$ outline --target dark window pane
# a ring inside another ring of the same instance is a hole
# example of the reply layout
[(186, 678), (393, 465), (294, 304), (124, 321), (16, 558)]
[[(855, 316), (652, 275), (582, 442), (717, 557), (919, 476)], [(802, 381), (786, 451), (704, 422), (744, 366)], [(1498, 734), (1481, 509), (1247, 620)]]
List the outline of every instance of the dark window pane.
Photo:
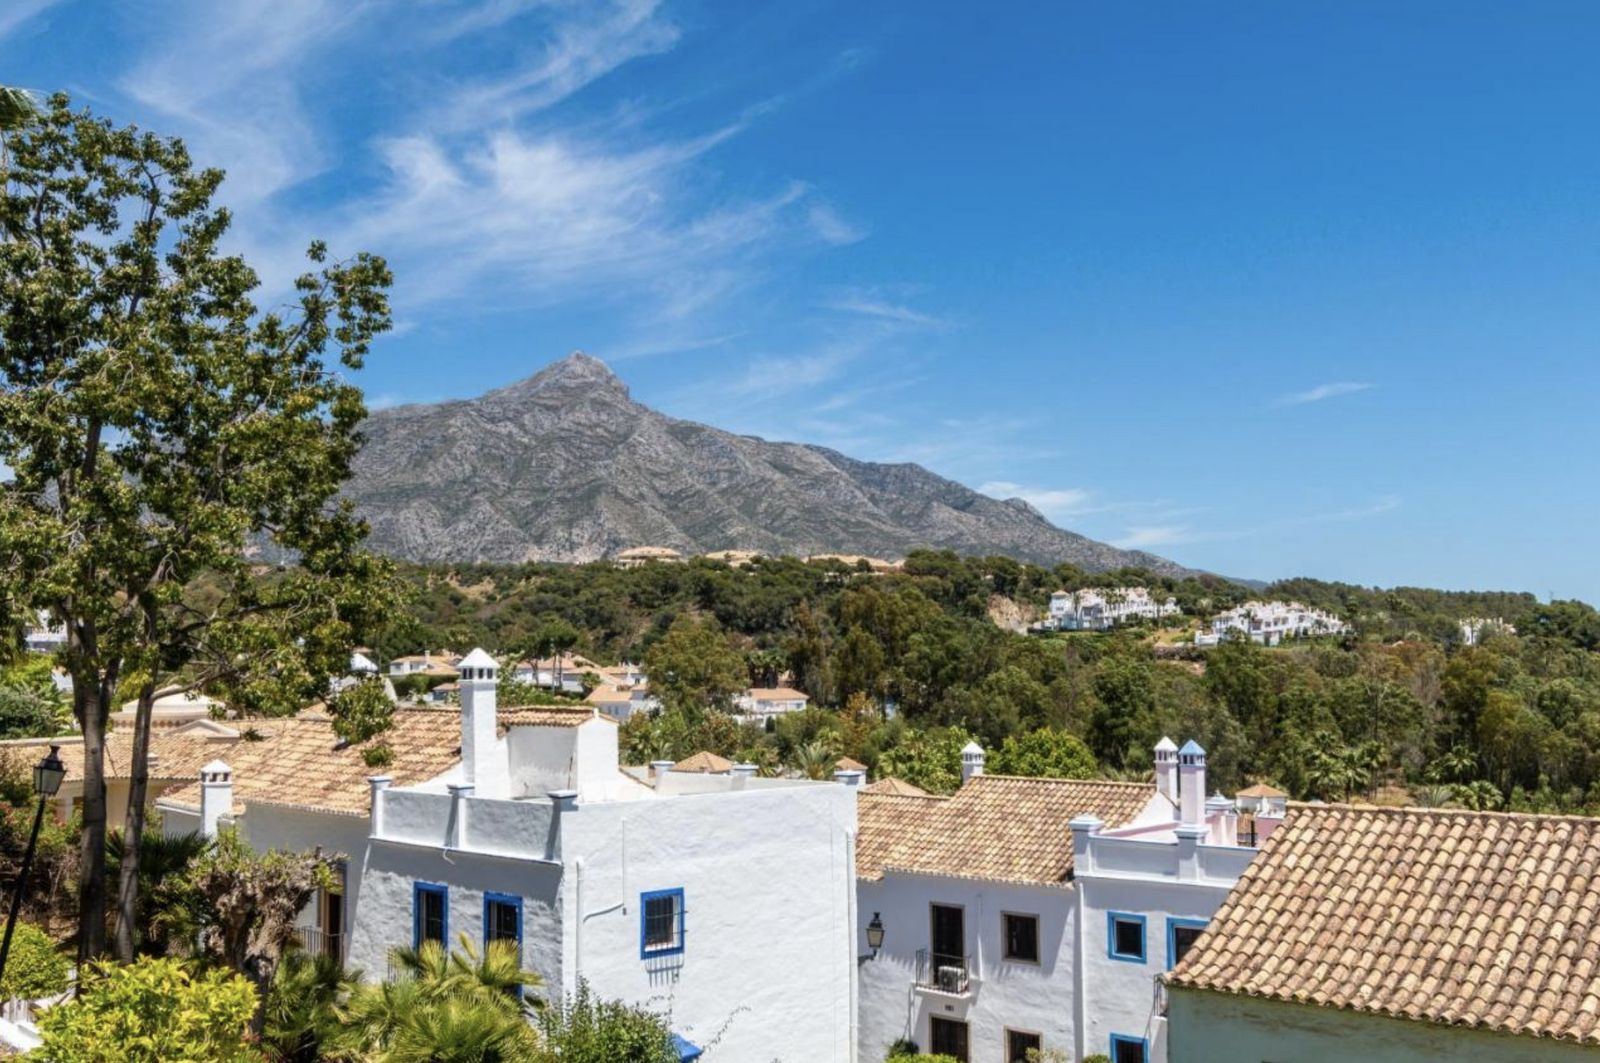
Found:
[(1145, 1045), (1142, 1041), (1126, 1039), (1113, 1042), (1113, 1063), (1146, 1063)]
[(645, 899), (645, 949), (650, 950), (675, 948), (678, 944), (678, 899), (675, 894)]
[(518, 911), (515, 904), (499, 901), (490, 901), (489, 906), (489, 917), (487, 925), (487, 936), (490, 941), (519, 941)]
[(1038, 931), (1038, 918), (1031, 916), (1007, 914), (1004, 918), (1005, 940), (1005, 958), (1030, 962), (1039, 962)]
[(1174, 954), (1172, 961), (1174, 965), (1182, 959), (1201, 934), (1204, 928), (1197, 927), (1176, 926), (1173, 931)]
[(1142, 957), (1144, 952), (1144, 927), (1139, 921), (1127, 919), (1118, 919), (1114, 921), (1115, 932), (1114, 951), (1119, 956)]
[(1037, 1051), (1042, 1049), (1042, 1040), (1039, 1034), (1016, 1031), (1007, 1031), (1007, 1048), (1006, 1063), (1027, 1063), (1027, 1054), (1029, 1050)]
[(418, 892), (420, 942), (433, 941), (444, 943), (445, 937), (445, 896), (442, 892), (434, 890), (426, 890)]

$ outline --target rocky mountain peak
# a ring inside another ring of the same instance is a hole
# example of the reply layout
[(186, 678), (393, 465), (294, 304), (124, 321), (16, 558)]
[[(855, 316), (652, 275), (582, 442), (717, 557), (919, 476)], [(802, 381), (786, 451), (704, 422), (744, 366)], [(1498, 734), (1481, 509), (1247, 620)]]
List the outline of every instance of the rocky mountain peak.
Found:
[(580, 351), (574, 351), (565, 357), (546, 366), (531, 376), (484, 395), (480, 401), (524, 401), (540, 396), (566, 395), (575, 392), (598, 393), (624, 400), (629, 400), (628, 388), (603, 361)]

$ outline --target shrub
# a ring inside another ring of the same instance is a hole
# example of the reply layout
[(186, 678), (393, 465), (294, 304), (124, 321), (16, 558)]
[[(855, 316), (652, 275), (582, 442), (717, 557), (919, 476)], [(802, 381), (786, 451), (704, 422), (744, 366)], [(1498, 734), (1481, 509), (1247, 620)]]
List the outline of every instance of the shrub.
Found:
[(672, 1063), (679, 1058), (665, 1020), (651, 1012), (615, 1001), (596, 1000), (585, 983), (580, 982), (577, 992), (566, 1000), (548, 1005), (540, 1012), (539, 1021), (545, 1049), (564, 1063)]
[(37, 999), (62, 993), (67, 987), (69, 965), (67, 959), (57, 952), (49, 936), (36, 925), (23, 922), (16, 926), (3, 978), (0, 982), (0, 999)]
[(197, 971), (179, 960), (146, 957), (126, 966), (106, 965), (96, 967), (74, 1000), (45, 1011), (39, 1020), (40, 1056), (54, 1063), (169, 1063), (178, 1059), (211, 1063), (258, 1063), (263, 1057), (246, 1043), (249, 1024), (258, 1004), (255, 988), (243, 977), (218, 969)]

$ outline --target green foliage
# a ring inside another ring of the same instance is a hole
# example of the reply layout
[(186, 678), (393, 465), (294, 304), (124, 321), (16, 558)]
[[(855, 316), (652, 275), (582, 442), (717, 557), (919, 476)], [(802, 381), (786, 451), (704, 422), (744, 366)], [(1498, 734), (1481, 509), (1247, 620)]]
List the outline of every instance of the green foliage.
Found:
[(360, 979), (360, 971), (345, 971), (333, 957), (293, 950), (286, 954), (275, 974), (267, 997), (262, 1044), (275, 1063), (316, 1063), (325, 1058), (323, 1047), (336, 1041), (340, 1031), (339, 1004), (355, 992)]
[(462, 934), (460, 950), (448, 954), (437, 942), (425, 942), (420, 949), (395, 949), (390, 962), (400, 975), (396, 980), (355, 985), (345, 1004), (337, 1009), (338, 1030), (327, 1042), (336, 1058), (379, 1059), (389, 1063), (510, 1063), (539, 1059), (536, 1035), (528, 1020), (531, 1011), (518, 991), (538, 987), (539, 976), (522, 968), (514, 944), (495, 941), (480, 951)]
[(33, 923), (19, 922), (15, 928), (3, 978), (0, 982), (0, 1001), (16, 998), (32, 1000), (56, 995), (64, 991), (68, 983), (69, 961), (56, 950), (54, 943), (45, 931)]
[(367, 767), (376, 769), (386, 767), (393, 763), (394, 756), (392, 747), (385, 743), (377, 743), (362, 750), (362, 760)]
[(668, 708), (692, 711), (710, 707), (725, 709), (730, 708), (733, 696), (745, 686), (744, 660), (714, 620), (698, 620), (683, 615), (673, 622), (663, 637), (652, 645), (645, 655), (644, 666), (649, 675), (652, 689)]
[(256, 991), (249, 981), (223, 969), (199, 969), (175, 959), (144, 957), (129, 965), (99, 965), (84, 979), (76, 999), (43, 1012), (38, 1022), (42, 1043), (37, 1054), (53, 1063), (154, 1063), (189, 1061), (212, 1063), (257, 1063), (262, 1057), (247, 1041), (249, 1021), (257, 1006)]
[(65, 733), (68, 729), (68, 707), (62, 694), (51, 680), (52, 658), (32, 653), (13, 666), (0, 670), (0, 739), (49, 736)]
[(339, 691), (329, 698), (327, 704), (335, 733), (346, 742), (356, 744), (364, 742), (388, 730), (393, 720), (394, 707), (382, 678), (377, 676), (367, 676)]
[(961, 749), (973, 739), (969, 733), (957, 726), (918, 732), (907, 732), (903, 741), (883, 753), (878, 762), (878, 774), (898, 777), (932, 793), (950, 793), (959, 787), (961, 779)]
[[(206, 852), (208, 843), (198, 832), (171, 836), (159, 829), (146, 829), (142, 840), (138, 870), (139, 888), (134, 920), (134, 946), (140, 954), (163, 956), (175, 951), (174, 928), (181, 940), (196, 924), (196, 916), (189, 895), (177, 887), (193, 863)], [(113, 831), (107, 838), (107, 872), (112, 878), (120, 879), (125, 850), (122, 831)]]
[(646, 1010), (617, 1002), (596, 1000), (586, 982), (580, 981), (576, 994), (542, 1009), (538, 1021), (544, 1050), (552, 1059), (567, 1063), (675, 1063), (677, 1058), (666, 1019)]
[(1020, 735), (1009, 736), (986, 765), (986, 769), (1002, 775), (1083, 779), (1094, 778), (1097, 773), (1096, 759), (1082, 740), (1066, 732), (1048, 728), (1043, 728)]

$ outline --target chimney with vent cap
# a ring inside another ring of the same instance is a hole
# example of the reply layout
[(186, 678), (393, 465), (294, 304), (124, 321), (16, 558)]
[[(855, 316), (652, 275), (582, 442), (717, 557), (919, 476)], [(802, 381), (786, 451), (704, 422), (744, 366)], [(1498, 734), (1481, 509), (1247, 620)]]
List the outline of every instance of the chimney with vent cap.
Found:
[(1166, 797), (1176, 805), (1179, 801), (1177, 771), (1178, 747), (1169, 737), (1163, 736), (1154, 748), (1154, 763), (1157, 792)]
[(502, 797), (507, 795), (507, 766), (498, 748), (497, 723), (497, 663), (486, 651), (477, 647), (457, 665), (459, 671), (462, 781), (478, 795), (485, 797)]
[(1191, 739), (1178, 751), (1178, 760), (1180, 803), (1180, 819), (1182, 823), (1192, 825), (1204, 824), (1204, 812), (1206, 776), (1206, 752), (1198, 743)]
[(962, 764), (961, 771), (961, 777), (963, 786), (974, 777), (983, 775), (986, 755), (984, 749), (974, 741), (970, 741), (961, 751)]
[(206, 764), (200, 771), (201, 793), (201, 836), (208, 839), (216, 838), (221, 818), (231, 814), (233, 799), (232, 771), (229, 765), (219, 759)]

